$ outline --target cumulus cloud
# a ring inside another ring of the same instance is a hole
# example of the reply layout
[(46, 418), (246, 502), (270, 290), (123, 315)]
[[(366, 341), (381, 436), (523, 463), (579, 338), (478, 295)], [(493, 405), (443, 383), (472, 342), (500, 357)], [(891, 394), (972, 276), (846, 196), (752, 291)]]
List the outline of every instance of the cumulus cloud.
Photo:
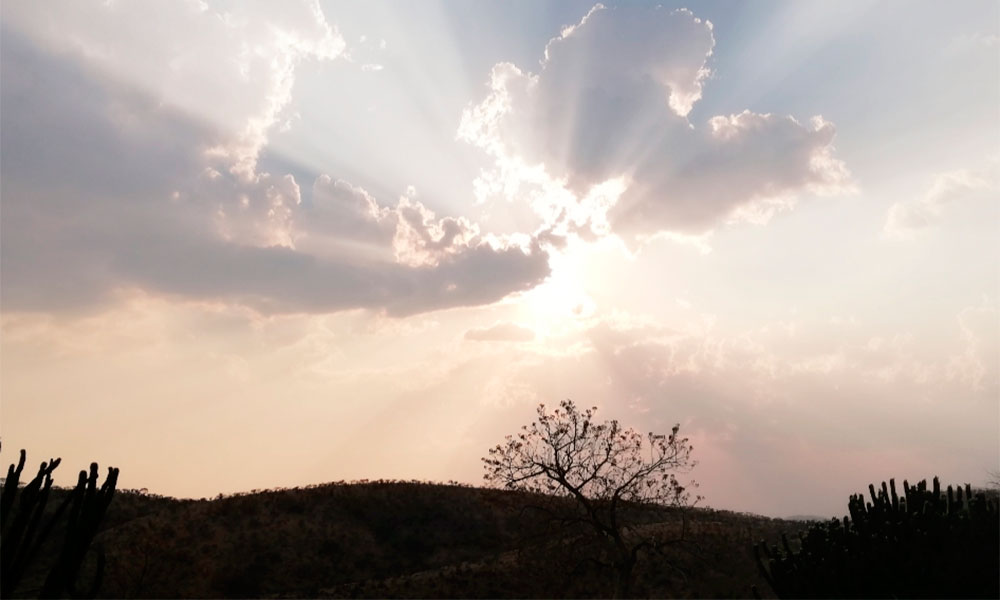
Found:
[[(401, 315), (450, 307), (488, 303), (537, 285), (549, 275), (547, 256), (536, 240), (480, 235), (477, 225), (464, 219), (440, 218), (420, 202), (405, 196), (394, 206), (382, 204), (361, 188), (324, 175), (313, 183), (313, 196), (307, 204), (293, 175), (261, 172), (255, 158), (288, 98), (297, 61), (336, 56), (339, 40), (314, 3), (269, 22), (265, 15), (217, 12), (200, 4), (159, 5), (163, 18), (192, 35), (183, 45), (149, 43), (168, 30), (156, 19), (129, 13), (128, 26), (101, 34), (106, 24), (69, 36), (79, 28), (47, 8), (4, 5), (0, 140), (2, 147), (2, 301), (5, 310), (68, 310), (101, 305), (121, 289), (138, 288), (184, 299), (229, 301), (267, 312), (325, 312), (361, 307)], [(247, 81), (217, 97), (218, 108), (178, 97), (188, 83), (218, 76), (209, 83)], [(260, 34), (260, 45), (244, 48), (247, 36)], [(197, 50), (199, 61), (184, 59)], [(148, 64), (148, 74), (133, 72)]]
[(644, 236), (665, 232), (700, 234), (729, 218), (765, 218), (803, 192), (826, 193), (848, 186), (848, 170), (833, 154), (834, 125), (817, 116), (804, 124), (791, 117), (748, 112), (711, 118), (700, 124), (687, 120), (710, 74), (708, 64), (715, 42), (711, 23), (694, 16), (690, 11), (625, 7), (609, 9), (598, 5), (576, 26), (568, 28), (547, 45), (539, 73), (529, 73), (510, 63), (497, 64), (491, 73), (488, 97), (464, 112), (458, 136), (494, 154), (500, 162), (518, 160), (527, 165), (544, 165), (545, 172), (581, 198), (596, 186), (615, 180), (625, 184), (617, 201), (606, 212), (615, 233)]
[(401, 316), (437, 309), (489, 303), (538, 284), (548, 275), (547, 259), (540, 249), (527, 253), (518, 248), (495, 249), (483, 244), (430, 267), (414, 268), (403, 264), (358, 260), (327, 260), (280, 246), (258, 247), (206, 241), (178, 246), (170, 238), (130, 240), (137, 245), (133, 251), (116, 253), (109, 269), (119, 285), (132, 284), (145, 289), (197, 299), (217, 299), (239, 303), (264, 312), (329, 312), (354, 308), (385, 309), (389, 314)]
[(919, 232), (938, 225), (955, 204), (980, 204), (995, 203), (1000, 192), (1000, 158), (994, 157), (978, 167), (954, 170), (937, 175), (924, 195), (918, 199), (906, 202), (896, 202), (889, 208), (883, 233), (888, 239), (911, 239)]
[(448, 217), (437, 221), (434, 214), (423, 205), (404, 196), (396, 208), (397, 224), (395, 236), (393, 241), (397, 259), (402, 263), (414, 266), (434, 265), (469, 248), (482, 243), (478, 227), (463, 217), (457, 218)]
[(509, 322), (500, 322), (488, 327), (468, 329), (464, 335), (464, 339), (472, 341), (486, 341), (517, 342), (530, 341), (535, 339), (535, 334), (531, 329)]
[(388, 208), (380, 205), (377, 200), (364, 189), (342, 180), (332, 178), (328, 175), (322, 175), (314, 181), (311, 202), (300, 207), (295, 216), (296, 237), (295, 244), (299, 250), (328, 255), (346, 252), (365, 253), (391, 259), (391, 245), (396, 230), (397, 220)]
[(228, 158), (233, 168), (247, 176), (251, 175), (270, 128), (276, 124), (291, 100), (296, 66), (304, 60), (331, 60), (343, 53), (345, 41), (327, 20), (317, 0), (287, 3), (250, 2), (231, 5), (195, 0), (149, 6), (123, 2), (82, 2), (61, 6), (12, 2), (3, 7), (4, 24), (54, 51), (83, 56), (90, 65), (146, 95), (201, 121), (208, 121), (232, 134), (211, 150)]

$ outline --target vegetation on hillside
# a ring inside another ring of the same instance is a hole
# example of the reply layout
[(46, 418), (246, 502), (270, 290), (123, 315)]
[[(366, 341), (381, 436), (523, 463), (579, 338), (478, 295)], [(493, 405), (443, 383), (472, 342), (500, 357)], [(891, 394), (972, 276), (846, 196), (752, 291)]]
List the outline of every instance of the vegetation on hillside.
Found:
[(1000, 598), (1000, 502), (982, 492), (974, 494), (970, 485), (942, 492), (938, 479), (934, 477), (932, 489), (928, 489), (926, 479), (913, 487), (904, 481), (902, 498), (897, 493), (895, 481), (884, 482), (877, 494), (874, 485), (869, 485), (870, 503), (861, 494), (851, 496), (849, 503), (850, 516), (815, 525), (799, 537), (801, 549), (794, 552), (783, 535), (784, 551), (761, 544), (754, 548), (760, 569), (773, 590), (782, 598)]
[[(135, 490), (118, 490), (97, 525), (91, 549), (77, 566), (82, 581), (45, 594), (56, 597), (171, 598), (305, 598), (608, 597), (615, 593), (615, 566), (608, 559), (609, 548), (588, 523), (551, 518), (580, 510), (576, 499), (565, 495), (410, 481), (365, 481), (257, 491), (205, 500), (179, 500)], [(982, 587), (1000, 579), (997, 557), (997, 501), (968, 490), (947, 492), (904, 484), (904, 496), (895, 496), (894, 486), (872, 494), (871, 503), (852, 497), (849, 520), (818, 524), (801, 537), (782, 535), (801, 529), (803, 523), (710, 509), (623, 502), (619, 515), (634, 539), (676, 540), (637, 554), (628, 595), (635, 597), (718, 598), (750, 596), (752, 585), (766, 595), (775, 590), (782, 596), (996, 596), (995, 588)], [(51, 485), (53, 461), (45, 463), (40, 484), (19, 485), (18, 469), (12, 466), (5, 481), (3, 551), (7, 558), (16, 546), (12, 526), (22, 501), (8, 500), (14, 496), (36, 498), (24, 504), (37, 507), (42, 491), (49, 495), (43, 509), (23, 522), (54, 523), (45, 543), (38, 545), (19, 583), (4, 576), (5, 596), (32, 597), (40, 595), (53, 565), (59, 564), (73, 525), (69, 519), (57, 518), (59, 508), (114, 489), (113, 476), (98, 489), (95, 469), (74, 489)], [(917, 570), (911, 580), (886, 572), (894, 564)], [(753, 544), (762, 540), (760, 563), (755, 563)]]
[[(377, 481), (258, 492), (204, 501), (174, 502), (158, 511), (111, 528), (101, 536), (109, 555), (103, 597), (604, 597), (611, 595), (610, 574), (592, 561), (598, 551), (579, 530), (552, 527), (552, 523), (535, 508), (547, 499), (534, 494), (445, 484)], [(753, 540), (774, 539), (791, 523), (748, 515), (698, 509), (682, 520), (680, 512), (665, 508), (650, 527), (677, 537), (685, 527), (691, 547), (649, 557), (637, 566), (633, 594), (647, 596), (704, 597), (744, 597), (758, 577), (750, 550)], [(130, 502), (141, 501), (141, 496), (121, 495)]]

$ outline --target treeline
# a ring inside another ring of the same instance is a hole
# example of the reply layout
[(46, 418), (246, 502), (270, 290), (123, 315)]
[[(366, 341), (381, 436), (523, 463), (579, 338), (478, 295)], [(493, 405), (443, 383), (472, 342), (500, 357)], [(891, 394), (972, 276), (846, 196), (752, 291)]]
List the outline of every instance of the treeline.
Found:
[[(441, 487), (453, 487), (471, 489), (478, 487), (467, 483), (451, 480), (444, 482), (438, 482), (430, 480), (384, 478), (374, 479), (362, 478), (353, 480), (337, 480), (330, 482), (289, 487), (278, 486), (270, 488), (254, 488), (248, 491), (240, 491), (227, 494), (221, 492), (212, 498), (201, 497), (198, 501), (206, 501), (219, 500), (279, 492), (292, 492), (350, 486), (399, 484)], [(126, 493), (133, 493), (145, 496), (162, 498), (166, 496), (148, 493), (144, 488), (139, 490), (131, 489), (122, 491)]]

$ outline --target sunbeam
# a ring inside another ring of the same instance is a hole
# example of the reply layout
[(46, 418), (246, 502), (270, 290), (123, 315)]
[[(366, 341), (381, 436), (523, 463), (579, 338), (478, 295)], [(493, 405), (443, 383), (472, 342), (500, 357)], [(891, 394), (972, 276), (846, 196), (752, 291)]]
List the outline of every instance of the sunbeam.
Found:
[[(120, 486), (206, 503), (123, 494), (126, 502), (157, 502), (195, 513), (245, 503), (217, 495), (278, 486), (304, 487), (340, 480), (390, 478), (481, 483), (488, 450), (525, 423), (537, 406), (571, 400), (639, 432), (690, 434), (705, 506), (772, 516), (841, 514), (848, 496), (875, 479), (933, 477), (979, 485), (1000, 468), (1000, 337), (998, 332), (1000, 185), (1000, 6), (995, 2), (732, 3), (531, 1), (289, 0), (280, 4), (207, 0), (157, 3), (85, 0), (71, 3), (0, 2), (0, 387), (3, 446), (85, 467), (94, 460), (120, 468)], [(157, 596), (408, 596), (395, 587), (461, 564), (460, 573), (519, 561), (507, 541), (516, 492), (441, 486), (472, 501), (428, 517), (404, 501), (392, 526), (322, 529), (322, 561), (306, 553), (287, 571), (325, 574), (298, 587), (237, 586), (266, 570), (252, 551), (233, 573), (188, 560), (199, 576), (163, 576), (192, 586), (154, 588)], [(370, 484), (302, 489), (332, 501), (328, 512), (302, 505), (302, 516), (368, 514), (366, 501), (343, 499)], [(387, 535), (410, 550), (358, 559), (348, 572), (331, 562), (378, 546)], [(748, 595), (744, 588), (651, 588), (647, 596)], [(474, 542), (452, 544), (445, 523), (484, 503), (493, 508), (459, 527)], [(575, 589), (494, 588), (492, 596), (573, 595)], [(134, 529), (111, 504), (106, 542)], [(416, 596), (465, 595), (466, 588), (420, 589)], [(432, 524), (442, 538), (407, 533)]]

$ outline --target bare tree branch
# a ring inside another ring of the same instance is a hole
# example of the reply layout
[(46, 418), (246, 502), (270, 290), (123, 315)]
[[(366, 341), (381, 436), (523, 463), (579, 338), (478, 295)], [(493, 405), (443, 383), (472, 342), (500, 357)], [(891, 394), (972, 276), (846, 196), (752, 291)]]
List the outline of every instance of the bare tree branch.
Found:
[(593, 420), (596, 407), (580, 411), (572, 401), (566, 400), (550, 413), (541, 404), (538, 408), (538, 418), (515, 435), (506, 436), (505, 441), (491, 449), (483, 461), (486, 472), (484, 478), (491, 486), (573, 498), (586, 517), (573, 516), (572, 521), (587, 523), (611, 546), (614, 562), (616, 596), (627, 595), (634, 567), (641, 551), (657, 548), (658, 541), (637, 531), (626, 516), (624, 507), (659, 506), (684, 507), (694, 504), (687, 487), (678, 482), (677, 475), (689, 472), (696, 465), (691, 456), (693, 449), (686, 438), (679, 437), (679, 425), (674, 426), (669, 435), (649, 434), (645, 437), (630, 428), (624, 430), (616, 420), (597, 423)]

